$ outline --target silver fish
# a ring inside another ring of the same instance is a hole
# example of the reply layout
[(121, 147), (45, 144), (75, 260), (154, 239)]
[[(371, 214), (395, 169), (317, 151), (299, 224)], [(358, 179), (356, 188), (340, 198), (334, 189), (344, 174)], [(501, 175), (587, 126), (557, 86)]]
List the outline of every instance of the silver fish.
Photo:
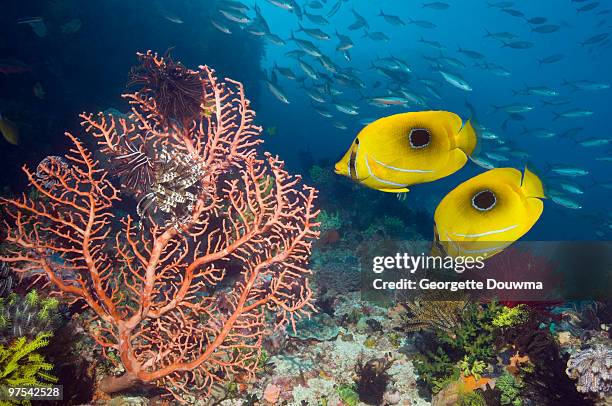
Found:
[(329, 21), (324, 17), (320, 15), (311, 14), (307, 12), (304, 12), (304, 16), (311, 22), (315, 24), (321, 25), (325, 25), (329, 24)]
[(592, 116), (594, 112), (589, 110), (577, 108), (575, 109), (571, 109), (566, 111), (562, 113), (559, 113), (553, 112), (554, 116), (554, 120), (556, 120), (561, 117), (566, 118), (580, 118)]
[(276, 99), (286, 104), (290, 103), (287, 97), (284, 92), (278, 85), (274, 83), (269, 80), (266, 80), (266, 84), (271, 93), (273, 94)]
[(558, 194), (550, 194), (549, 196), (552, 201), (557, 204), (565, 208), (571, 209), (573, 210), (577, 210), (582, 208), (581, 204), (573, 200)]
[(354, 104), (346, 102), (347, 103), (339, 102), (334, 102), (333, 104), (336, 109), (341, 112), (350, 115), (355, 115), (359, 114), (358, 111), (358, 106)]
[(588, 138), (590, 139), (582, 140), (577, 143), (583, 147), (598, 147), (607, 145), (611, 143), (612, 143), (612, 139), (608, 138)]
[(307, 76), (314, 80), (318, 80), (318, 76), (315, 69), (310, 65), (304, 61), (300, 59), (299, 58), (298, 63), (298, 64)]
[(508, 47), (514, 49), (520, 49), (518, 50), (528, 49), (534, 46), (535, 44), (531, 42), (527, 41), (513, 41), (509, 42), (503, 42), (503, 47)]
[(345, 35), (341, 34), (336, 30), (336, 34), (340, 41), (336, 48), (336, 50), (340, 51), (344, 51), (349, 49), (353, 47), (355, 45), (354, 44), (350, 37)]
[(462, 78), (458, 75), (440, 70), (439, 71), (439, 72), (446, 81), (455, 87), (465, 91), (471, 91), (473, 90), (469, 83)]
[(275, 6), (284, 10), (290, 11), (293, 10), (293, 5), (291, 1), (287, 0), (267, 0), (269, 3)]
[(320, 50), (310, 41), (301, 39), (295, 37), (293, 32), (292, 31), (290, 39), (294, 41), (298, 46), (299, 48), (308, 54), (315, 57), (320, 57), (322, 54)]
[(562, 166), (556, 166), (558, 167), (553, 167), (550, 169), (552, 172), (562, 176), (574, 177), (585, 176), (589, 174), (589, 171), (585, 169), (576, 167)]
[(388, 23), (395, 26), (404, 26), (405, 22), (399, 17), (395, 15), (392, 15), (386, 14), (381, 9), (378, 15), (378, 16), (383, 17), (387, 23)]
[(300, 24), (298, 24), (300, 28), (298, 31), (301, 31), (313, 38), (319, 40), (329, 40), (331, 37), (320, 29), (316, 28), (306, 28), (304, 27)]

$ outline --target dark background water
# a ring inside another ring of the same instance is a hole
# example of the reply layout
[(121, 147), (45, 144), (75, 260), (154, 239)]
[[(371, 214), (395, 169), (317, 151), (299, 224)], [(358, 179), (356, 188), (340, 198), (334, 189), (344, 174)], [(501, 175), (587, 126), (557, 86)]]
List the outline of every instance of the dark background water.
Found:
[[(572, 127), (582, 127), (577, 141), (591, 137), (611, 137), (611, 91), (574, 91), (561, 83), (565, 80), (589, 80), (611, 84), (610, 40), (591, 47), (579, 43), (596, 34), (610, 32), (609, 2), (602, 1), (592, 11), (576, 12), (586, 3), (566, 0), (515, 1), (511, 8), (525, 14), (526, 18), (542, 16), (562, 28), (551, 34), (538, 34), (524, 19), (512, 16), (479, 0), (447, 1), (451, 8), (442, 11), (424, 7), (420, 1), (372, 1), (360, 0), (343, 2), (340, 10), (322, 29), (330, 35), (337, 31), (351, 37), (355, 43), (349, 63), (335, 49), (337, 39), (319, 43), (299, 33), (299, 38), (310, 39), (339, 66), (357, 68), (366, 88), (359, 91), (347, 89), (337, 98), (357, 102), (361, 107), (359, 116), (349, 116), (334, 110), (335, 120), (319, 117), (299, 84), (280, 77), (279, 82), (291, 102), (283, 105), (270, 94), (262, 81), (275, 62), (303, 76), (294, 60), (284, 55), (296, 45), (290, 41), (279, 47), (261, 37), (253, 36), (232, 22), (232, 35), (222, 33), (210, 24), (211, 17), (219, 20), (218, 1), (117, 1), (91, 2), (54, 0), (4, 4), (0, 18), (0, 59), (16, 59), (28, 65), (27, 73), (0, 76), (0, 113), (20, 126), (22, 145), (14, 147), (1, 140), (0, 184), (14, 191), (21, 190), (25, 181), (19, 169), (22, 164), (36, 165), (45, 155), (62, 153), (66, 147), (63, 131), (79, 133), (78, 112), (126, 108), (119, 95), (126, 91), (128, 69), (136, 62), (135, 52), (152, 49), (162, 53), (171, 48), (173, 56), (188, 66), (211, 65), (222, 75), (244, 82), (248, 96), (254, 103), (260, 124), (278, 129), (276, 135), (265, 134), (266, 148), (281, 155), (293, 171), (306, 172), (311, 162), (319, 162), (331, 171), (333, 162), (339, 159), (362, 126), (359, 119), (424, 108), (416, 106), (379, 109), (358, 101), (362, 95), (379, 95), (386, 86), (386, 80), (368, 67), (374, 59), (391, 55), (403, 59), (412, 69), (409, 87), (419, 94), (425, 92), (418, 79), (427, 78), (441, 82), (441, 99), (429, 98), (428, 108), (453, 111), (468, 119), (467, 101), (475, 106), (480, 122), (507, 141), (531, 154), (528, 162), (514, 159), (506, 164), (522, 169), (527, 162), (550, 185), (557, 181), (545, 170), (548, 164), (565, 164), (588, 169), (592, 175), (576, 180), (587, 190), (583, 196), (569, 196), (583, 204), (581, 210), (571, 210), (546, 201), (544, 214), (527, 239), (610, 239), (610, 190), (591, 186), (595, 182), (612, 182), (609, 162), (594, 161), (596, 157), (610, 156), (610, 147), (580, 148), (572, 138), (537, 139), (523, 133), (522, 127), (551, 129), (560, 133)], [(405, 204), (433, 213), (440, 198), (460, 182), (484, 170), (470, 162), (461, 171), (432, 184), (413, 186)], [(460, 58), (468, 67), (454, 70), (467, 80), (475, 90), (466, 92), (448, 85), (423, 57), (436, 57), (440, 53), (419, 41), (422, 37), (446, 45), (445, 55)], [(272, 31), (286, 40), (298, 26), (298, 16), (262, 0), (257, 1)], [(559, 98), (571, 98), (571, 104), (554, 108), (544, 106), (539, 96), (514, 96), (523, 86), (547, 86), (560, 92)], [(511, 71), (510, 77), (499, 77), (474, 66), (475, 61), (457, 52), (458, 46), (480, 52), (486, 59)], [(515, 32), (521, 40), (535, 43), (531, 49), (519, 50), (501, 46), (499, 41), (483, 37), (487, 30)], [(492, 105), (527, 103), (536, 107), (524, 115), (524, 121), (502, 126), (508, 115), (493, 112)], [(383, 31), (391, 41), (377, 42), (362, 37), (363, 31), (347, 31), (353, 20), (352, 7), (367, 19), (371, 31)], [(407, 21), (411, 19), (432, 21), (437, 26), (430, 30), (414, 24), (394, 28), (377, 15), (380, 8)], [(49, 33), (42, 39), (26, 24), (16, 24), (21, 17), (42, 16)], [(553, 111), (564, 111), (570, 108), (583, 108), (595, 111), (593, 117), (554, 120)], [(540, 65), (537, 60), (558, 52), (566, 57), (556, 64)], [(62, 32), (62, 26), (77, 19), (82, 23), (75, 33)], [(328, 0), (321, 11), (305, 7), (310, 13), (325, 15), (336, 1)], [(37, 97), (32, 90), (39, 82), (45, 97)], [(338, 119), (349, 128), (340, 131), (331, 124)], [(323, 70), (312, 58), (305, 60)], [(495, 144), (483, 142), (484, 151)], [(305, 18), (302, 25), (316, 27)], [(375, 82), (382, 82), (381, 88), (374, 88)]]
[[(33, 166), (50, 153), (60, 154), (65, 148), (64, 131), (80, 132), (78, 113), (103, 111), (110, 108), (126, 110), (126, 103), (119, 97), (126, 92), (130, 67), (137, 64), (136, 53), (151, 49), (162, 54), (169, 50), (174, 57), (188, 66), (207, 64), (218, 70), (220, 74), (242, 81), (248, 89), (250, 98), (256, 102), (260, 96), (261, 61), (264, 50), (262, 41), (242, 31), (228, 37), (209, 25), (212, 2), (178, 1), (159, 2), (114, 0), (101, 2), (57, 1), (11, 2), (3, 5), (0, 17), (0, 59), (15, 59), (26, 64), (30, 71), (22, 74), (0, 75), (0, 114), (11, 119), (20, 129), (22, 144), (16, 148), (2, 141), (2, 160), (0, 164), (0, 184), (15, 187), (23, 183), (23, 178), (16, 179), (23, 161)], [(42, 39), (26, 24), (16, 24), (20, 18), (40, 15), (49, 31)], [(81, 20), (81, 28), (75, 33), (67, 34), (62, 32), (62, 26), (76, 19)], [(39, 82), (46, 94), (42, 99), (35, 96), (33, 88)], [(165, 17), (181, 15), (182, 24), (173, 23)]]

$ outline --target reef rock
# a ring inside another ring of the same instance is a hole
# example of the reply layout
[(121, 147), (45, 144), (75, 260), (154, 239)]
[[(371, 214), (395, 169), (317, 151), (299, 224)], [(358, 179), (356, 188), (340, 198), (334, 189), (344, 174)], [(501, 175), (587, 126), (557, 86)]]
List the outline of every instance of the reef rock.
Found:
[(268, 384), (265, 389), (263, 395), (263, 400), (268, 403), (273, 404), (275, 404), (279, 399), (281, 393), (281, 389), (279, 386), (272, 384)]
[(296, 331), (294, 331), (290, 325), (288, 328), (288, 332), (289, 336), (301, 340), (309, 340), (326, 341), (335, 339), (339, 333), (339, 328), (331, 317), (327, 313), (322, 313), (308, 319), (303, 319), (296, 323)]

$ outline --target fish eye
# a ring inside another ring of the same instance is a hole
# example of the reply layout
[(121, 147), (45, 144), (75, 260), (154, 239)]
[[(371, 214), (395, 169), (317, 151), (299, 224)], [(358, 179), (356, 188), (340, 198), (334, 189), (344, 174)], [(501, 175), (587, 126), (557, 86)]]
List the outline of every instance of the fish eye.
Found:
[(495, 206), (497, 201), (496, 196), (491, 190), (484, 190), (475, 194), (472, 198), (472, 206), (476, 209), (480, 211), (489, 211)]
[(419, 149), (428, 146), (431, 140), (431, 135), (429, 130), (424, 128), (415, 128), (411, 130), (409, 136), (409, 141), (412, 148)]
[(359, 145), (359, 140), (357, 137), (355, 140), (355, 144), (358, 145)]

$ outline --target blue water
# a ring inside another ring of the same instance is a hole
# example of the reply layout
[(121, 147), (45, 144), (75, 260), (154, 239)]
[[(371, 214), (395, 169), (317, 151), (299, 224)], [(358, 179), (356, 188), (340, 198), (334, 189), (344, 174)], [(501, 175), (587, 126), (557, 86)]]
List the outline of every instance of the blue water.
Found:
[[(611, 182), (610, 162), (596, 161), (597, 157), (610, 156), (610, 146), (583, 148), (574, 141), (594, 137), (611, 138), (612, 90), (574, 91), (562, 81), (588, 80), (608, 85), (612, 84), (610, 38), (588, 47), (579, 44), (591, 36), (610, 32), (609, 3), (601, 1), (591, 10), (577, 13), (577, 9), (597, 1), (544, 0), (540, 1), (514, 1), (510, 8), (524, 13), (527, 18), (542, 17), (561, 28), (551, 34), (532, 32), (534, 26), (480, 0), (448, 0), (449, 9), (437, 10), (421, 6), (432, 1), (345, 1), (327, 25), (318, 26), (303, 18), (304, 27), (321, 29), (332, 37), (330, 41), (318, 41), (298, 32), (295, 36), (312, 41), (341, 68), (353, 68), (367, 87), (359, 90), (334, 85), (344, 92), (336, 98), (359, 104), (359, 116), (346, 115), (325, 104), (335, 117), (328, 120), (316, 113), (300, 84), (277, 75), (290, 103), (281, 103), (267, 89), (263, 80), (275, 64), (290, 68), (299, 76), (305, 76), (294, 59), (284, 55), (297, 47), (288, 37), (299, 27), (297, 14), (280, 8), (264, 0), (256, 1), (272, 32), (287, 41), (283, 47), (247, 33), (247, 25), (229, 21), (218, 12), (224, 1), (109, 1), (102, 4), (52, 3), (37, 1), (7, 6), (1, 17), (0, 59), (15, 58), (27, 64), (31, 71), (20, 75), (0, 75), (0, 115), (9, 116), (21, 126), (23, 142), (20, 149), (2, 143), (1, 183), (17, 190), (22, 181), (18, 170), (24, 160), (33, 166), (48, 154), (65, 150), (64, 130), (79, 132), (77, 112), (126, 107), (118, 97), (125, 89), (127, 73), (135, 61), (134, 52), (154, 49), (162, 53), (171, 48), (172, 56), (190, 66), (205, 64), (215, 67), (220, 75), (243, 81), (257, 111), (258, 122), (267, 128), (277, 127), (277, 135), (265, 135), (265, 148), (281, 155), (293, 171), (306, 172), (302, 159), (306, 150), (316, 162), (325, 162), (329, 171), (363, 126), (359, 121), (411, 110), (438, 109), (455, 112), (465, 119), (471, 118), (466, 101), (475, 107), (479, 123), (497, 134), (503, 141), (531, 154), (527, 161), (515, 159), (498, 164), (522, 169), (526, 164), (541, 176), (547, 186), (555, 189), (559, 179), (546, 170), (549, 164), (562, 164), (587, 169), (590, 175), (569, 180), (585, 188), (585, 195), (565, 195), (583, 206), (579, 210), (568, 209), (548, 200), (542, 217), (525, 238), (536, 240), (611, 239), (610, 190), (596, 185)], [(395, 84), (369, 67), (374, 59), (391, 55), (404, 61), (412, 71), (409, 82), (401, 84), (427, 99), (427, 106), (376, 108), (360, 100), (361, 96), (379, 96)], [(437, 202), (459, 183), (485, 170), (470, 162), (458, 172), (434, 183), (413, 186), (404, 204), (433, 213)], [(422, 37), (445, 45), (444, 55), (462, 60), (468, 67), (446, 69), (462, 76), (474, 90), (467, 92), (447, 84), (425, 57), (438, 57), (441, 52), (419, 41)], [(524, 121), (510, 121), (503, 130), (506, 112), (493, 112), (493, 105), (524, 103), (536, 107), (523, 115)], [(348, 26), (354, 22), (353, 8), (369, 22), (371, 32), (384, 32), (390, 39), (389, 43), (362, 38), (363, 30), (349, 31)], [(484, 37), (487, 30), (493, 32), (507, 31), (517, 35), (516, 40), (534, 42), (533, 48), (521, 50), (502, 46), (501, 41)], [(583, 129), (572, 139), (556, 137), (540, 139), (522, 133), (524, 126), (530, 129), (543, 128), (560, 133), (577, 126)], [(527, 86), (546, 86), (561, 93), (558, 97), (516, 96), (514, 92)], [(16, 23), (22, 17), (40, 16), (47, 25), (48, 35), (38, 37), (27, 25)], [(338, 43), (335, 31), (353, 38), (350, 63), (335, 48)], [(554, 112), (563, 112), (574, 107), (594, 111), (591, 117), (554, 119)], [(501, 77), (475, 66), (475, 62), (496, 63), (511, 72), (511, 76)], [(326, 15), (337, 1), (328, 0), (320, 10), (307, 7), (308, 1), (298, 0), (301, 8), (313, 14)], [(439, 81), (440, 100), (431, 96), (419, 80), (424, 78)], [(401, 17), (407, 24), (396, 28), (377, 15), (380, 11)], [(72, 34), (62, 33), (61, 26), (73, 19), (80, 19), (82, 27)], [(476, 61), (458, 52), (458, 47), (483, 53), (485, 59)], [(564, 59), (556, 63), (540, 65), (537, 60), (553, 54), (564, 54)], [(557, 107), (542, 105), (542, 99), (570, 99), (572, 103)], [(211, 18), (229, 26), (233, 34), (224, 34), (211, 25)], [(429, 21), (437, 26), (430, 29), (407, 23), (411, 19)], [(33, 96), (32, 87), (40, 82), (47, 94), (42, 98)], [(484, 140), (479, 153), (493, 150), (498, 144)], [(303, 59), (320, 72), (326, 72), (310, 55)], [(253, 0), (245, 0), (250, 18), (255, 17)], [(348, 127), (342, 131), (331, 124), (339, 120)], [(314, 81), (307, 79), (304, 86), (311, 87)]]
[[(330, 34), (336, 30), (353, 38), (352, 61), (347, 63), (335, 48), (338, 42), (334, 36), (331, 41), (320, 41), (321, 49), (341, 66), (361, 69), (360, 77), (369, 87), (362, 92), (373, 95), (381, 94), (386, 80), (368, 68), (374, 57), (396, 56), (407, 62), (412, 71), (412, 89), (417, 93), (427, 95), (417, 78), (435, 79), (445, 85), (439, 89), (443, 99), (429, 98), (429, 108), (454, 111), (466, 119), (471, 115), (465, 105), (468, 100), (476, 109), (480, 122), (500, 136), (531, 155), (528, 162), (515, 159), (503, 164), (521, 169), (526, 163), (539, 174), (547, 185), (554, 185), (557, 178), (546, 172), (546, 164), (564, 164), (588, 169), (592, 175), (568, 180), (587, 187), (584, 196), (568, 196), (582, 205), (582, 209), (572, 210), (547, 200), (543, 216), (525, 239), (609, 239), (610, 231), (601, 225), (609, 220), (610, 190), (589, 186), (594, 182), (611, 182), (610, 162), (598, 162), (593, 158), (610, 155), (610, 147), (583, 148), (570, 139), (553, 138), (541, 139), (521, 134), (523, 125), (528, 128), (546, 128), (559, 133), (578, 126), (584, 128), (575, 138), (580, 140), (592, 137), (612, 138), (609, 116), (612, 111), (610, 89), (597, 91), (574, 91), (561, 83), (565, 80), (588, 80), (610, 84), (612, 77), (609, 68), (611, 61), (610, 45), (588, 47), (578, 44), (596, 34), (610, 32), (609, 17), (596, 13), (607, 9), (604, 2), (592, 11), (579, 13), (575, 10), (588, 2), (575, 3), (564, 1), (515, 2), (514, 9), (522, 11), (528, 17), (547, 17), (547, 23), (562, 26), (556, 33), (544, 34), (531, 31), (532, 26), (523, 19), (511, 16), (478, 0), (448, 1), (450, 8), (446, 10), (434, 10), (422, 7), (420, 2), (377, 2), (386, 14), (396, 14), (407, 22), (409, 18), (430, 21), (438, 26), (432, 30), (411, 24), (401, 27), (393, 27), (378, 16), (379, 7), (372, 7), (372, 2), (358, 0), (345, 3), (337, 14), (329, 20), (333, 24), (319, 27)], [(292, 103), (284, 106), (266, 92), (259, 115), (279, 127), (279, 136), (268, 143), (291, 161), (296, 150), (308, 148), (317, 156), (338, 160), (361, 127), (357, 118), (382, 116), (421, 108), (390, 107), (383, 109), (361, 103), (360, 115), (356, 118), (339, 113), (334, 114), (348, 126), (347, 130), (335, 129), (331, 120), (322, 117), (309, 107), (311, 101), (297, 85), (280, 77)], [(446, 46), (444, 55), (458, 58), (469, 66), (464, 69), (448, 69), (459, 74), (471, 84), (473, 91), (467, 92), (448, 85), (422, 56), (439, 56), (438, 51), (418, 41), (421, 37), (439, 42)], [(418, 206), (435, 204), (431, 194), (441, 197), (459, 183), (484, 170), (469, 162), (463, 169), (449, 177), (430, 184), (412, 186), (406, 204)], [(261, 3), (262, 8), (274, 32), (286, 39), (297, 26), (296, 16), (267, 3)], [(550, 98), (535, 96), (515, 96), (512, 92), (526, 86), (547, 86), (561, 93), (556, 98), (572, 98), (572, 104), (556, 107), (542, 105), (541, 100)], [(524, 114), (525, 122), (510, 122), (505, 132), (501, 125), (508, 115), (502, 112), (492, 113), (492, 105), (501, 105), (523, 103), (535, 106), (534, 110)], [(475, 61), (457, 52), (458, 47), (473, 50), (485, 55), (484, 61), (499, 64), (511, 72), (509, 77), (501, 77), (473, 66)], [(346, 28), (355, 20), (350, 7), (368, 19), (372, 31), (382, 31), (390, 38), (390, 42), (377, 42), (362, 37), (362, 30), (350, 31)], [(494, 32), (508, 31), (518, 35), (517, 40), (534, 42), (536, 46), (523, 50), (502, 48), (499, 40), (483, 37), (487, 30)], [(283, 55), (295, 46), (290, 42), (284, 47), (267, 45), (265, 63), (269, 68), (274, 62), (300, 72), (294, 60)], [(554, 119), (553, 111), (562, 112), (572, 108), (583, 108), (596, 112), (592, 117)], [(538, 59), (559, 53), (566, 57), (558, 63), (539, 65)], [(346, 93), (339, 97), (343, 100), (357, 100), (360, 94), (347, 89)], [(497, 144), (484, 140), (481, 152), (494, 148)], [(382, 88), (371, 89), (376, 80), (384, 83)], [(600, 230), (606, 234), (595, 235), (595, 230)], [(335, 3), (330, 0), (325, 10)], [(316, 25), (304, 23), (308, 28)]]

